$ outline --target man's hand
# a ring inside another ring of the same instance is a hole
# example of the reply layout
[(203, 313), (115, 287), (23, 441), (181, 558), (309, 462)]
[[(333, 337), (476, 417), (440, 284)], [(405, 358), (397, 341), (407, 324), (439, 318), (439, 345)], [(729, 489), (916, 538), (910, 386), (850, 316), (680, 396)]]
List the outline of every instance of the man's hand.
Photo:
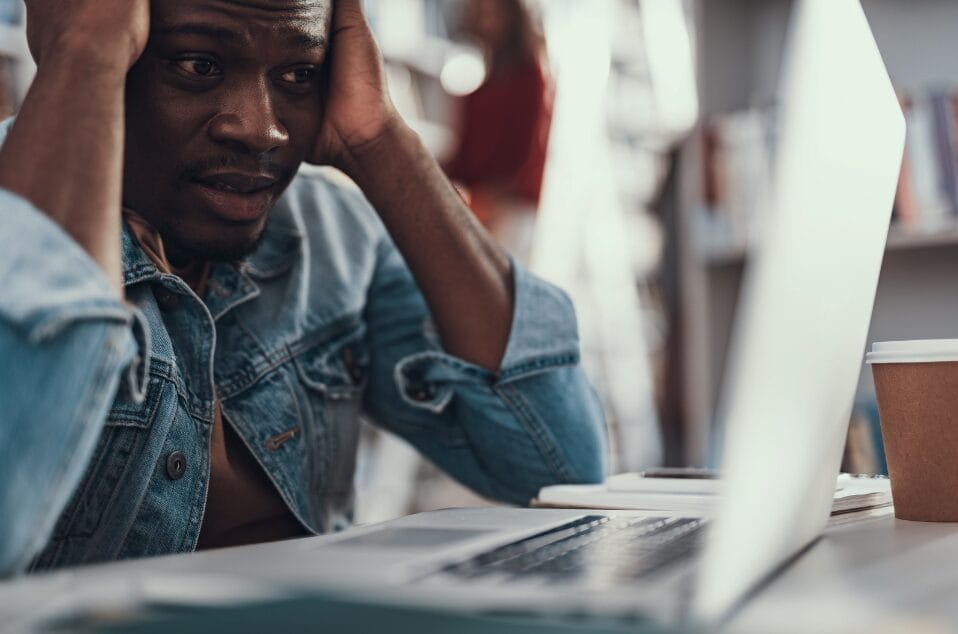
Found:
[(19, 194), (44, 212), (81, 246), (102, 269), (118, 295), (122, 295), (122, 265), (119, 247), (121, 192), (124, 143), (124, 94), (126, 73), (143, 52), (149, 32), (149, 0), (26, 0), (28, 43), (38, 66), (37, 74), (0, 153), (0, 186)]
[(334, 0), (334, 11), (330, 35), (331, 55), (327, 63), (328, 83), (325, 98), (323, 127), (309, 162), (319, 164), (332, 164), (352, 176), (356, 169), (356, 153), (369, 144), (373, 143), (392, 127), (403, 124), (388, 96), (384, 74), (382, 56), (364, 16), (361, 0)]
[(149, 0), (26, 0), (27, 16), (27, 36), (31, 52), (39, 67), (59, 54), (82, 54), (98, 64), (114, 64), (125, 73), (141, 55), (145, 47), (149, 32)]
[(477, 222), (419, 139), (404, 123), (388, 97), (381, 55), (364, 18), (360, 0), (334, 0), (328, 87), (326, 95), (324, 122), (311, 162), (334, 165), (354, 179), (378, 213), (410, 269), (428, 305), (447, 353), (497, 372), (510, 334), (513, 305), (512, 273), (509, 260)]

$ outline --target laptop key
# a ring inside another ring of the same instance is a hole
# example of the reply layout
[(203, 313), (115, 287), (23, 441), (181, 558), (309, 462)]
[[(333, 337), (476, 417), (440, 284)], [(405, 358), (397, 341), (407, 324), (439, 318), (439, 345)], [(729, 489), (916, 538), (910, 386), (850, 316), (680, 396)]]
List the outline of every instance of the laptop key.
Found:
[(603, 516), (587, 516), (551, 530), (492, 550), (444, 568), (443, 573), (473, 579), (493, 574), (507, 581), (540, 580), (549, 583), (566, 583), (584, 578), (591, 585), (605, 585), (647, 577), (688, 556), (694, 551), (705, 521), (697, 518), (610, 518)]

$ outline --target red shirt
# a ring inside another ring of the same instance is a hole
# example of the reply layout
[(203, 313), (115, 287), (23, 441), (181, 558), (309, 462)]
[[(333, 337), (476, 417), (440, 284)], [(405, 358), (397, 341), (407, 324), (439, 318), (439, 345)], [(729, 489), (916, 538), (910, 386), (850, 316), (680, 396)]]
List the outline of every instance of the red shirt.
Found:
[(471, 188), (491, 187), (525, 202), (539, 204), (553, 104), (553, 89), (540, 64), (533, 60), (514, 68), (490, 76), (478, 89), (461, 99), (458, 126), (459, 146), (446, 168), (449, 177)]

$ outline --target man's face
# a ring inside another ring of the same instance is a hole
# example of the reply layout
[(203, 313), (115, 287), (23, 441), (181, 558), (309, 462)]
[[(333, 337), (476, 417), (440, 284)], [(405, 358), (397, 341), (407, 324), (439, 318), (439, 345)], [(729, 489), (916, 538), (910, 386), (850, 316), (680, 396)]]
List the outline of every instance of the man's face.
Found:
[(127, 126), (123, 195), (124, 205), (137, 212), (159, 230), (173, 261), (192, 259), (235, 260), (252, 251), (265, 226), (268, 213), (314, 146), (322, 120), (323, 65), (326, 55), (332, 0), (153, 0), (151, 4), (151, 35), (145, 52), (130, 72), (127, 82)]

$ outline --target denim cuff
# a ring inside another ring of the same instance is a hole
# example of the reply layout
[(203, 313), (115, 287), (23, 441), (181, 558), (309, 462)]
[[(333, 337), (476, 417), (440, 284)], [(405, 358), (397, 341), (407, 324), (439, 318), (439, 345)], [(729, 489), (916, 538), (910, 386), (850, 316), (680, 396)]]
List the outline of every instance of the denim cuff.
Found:
[(515, 305), (510, 335), (505, 354), (500, 365), (499, 382), (508, 382), (536, 372), (548, 370), (553, 367), (578, 364), (580, 356), (577, 321), (572, 301), (564, 291), (536, 277), (513, 258), (512, 264), (515, 292)]
[(518, 380), (531, 374), (557, 367), (577, 364), (580, 356), (576, 320), (572, 303), (563, 291), (535, 277), (513, 259), (513, 269), (515, 289), (515, 307), (510, 335), (499, 375), (438, 350), (422, 352), (405, 357), (396, 365), (394, 379), (400, 395), (407, 404), (435, 413), (441, 413), (451, 401), (454, 393), (453, 386), (458, 383), (494, 385)]
[(7, 190), (0, 189), (0, 213), (4, 221), (4, 230), (0, 234), (0, 317), (23, 331), (31, 342), (40, 343), (54, 337), (70, 324), (79, 320), (95, 319), (131, 323), (131, 313), (123, 305), (101, 270), (85, 251), (54, 222), (23, 198)]
[(492, 384), (496, 378), (494, 374), (478, 366), (471, 364), (446, 353), (437, 350), (417, 353), (404, 358), (397, 363), (394, 374), (395, 382), (399, 393), (404, 401), (411, 406), (438, 414), (442, 413), (451, 401), (454, 394), (453, 385), (457, 383)]

